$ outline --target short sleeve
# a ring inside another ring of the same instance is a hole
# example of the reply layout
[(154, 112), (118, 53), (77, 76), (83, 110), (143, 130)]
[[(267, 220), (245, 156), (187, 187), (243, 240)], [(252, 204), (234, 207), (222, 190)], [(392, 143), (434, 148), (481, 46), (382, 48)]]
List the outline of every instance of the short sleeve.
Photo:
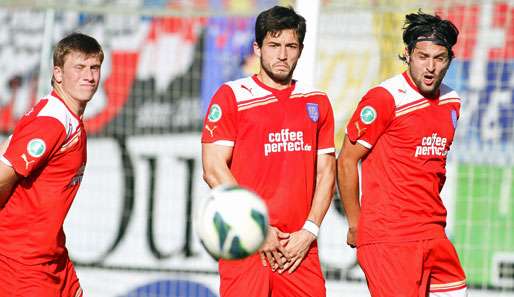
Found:
[(237, 108), (234, 94), (231, 88), (227, 85), (222, 85), (217, 91), (211, 100), (207, 113), (204, 120), (204, 124), (202, 130), (202, 143), (214, 143), (227, 146), (234, 146), (237, 133)]
[(395, 109), (394, 99), (390, 93), (385, 89), (381, 87), (377, 87), (370, 90), (362, 99), (359, 103), (346, 128), (346, 133), (351, 142), (358, 142), (370, 150), (388, 126), (394, 117), (394, 107)]
[(50, 117), (43, 116), (32, 118), (29, 122), (19, 121), (22, 126), (16, 127), (6, 151), (3, 156), (2, 160), (11, 166), (19, 174), (26, 177), (36, 170), (50, 158), (54, 153), (60, 149), (66, 137), (66, 132), (63, 125), (57, 119)]
[(320, 121), (318, 129), (318, 154), (326, 154), (335, 153), (334, 136), (334, 117), (332, 108), (330, 102), (325, 95), (322, 102), (322, 116), (320, 117)]

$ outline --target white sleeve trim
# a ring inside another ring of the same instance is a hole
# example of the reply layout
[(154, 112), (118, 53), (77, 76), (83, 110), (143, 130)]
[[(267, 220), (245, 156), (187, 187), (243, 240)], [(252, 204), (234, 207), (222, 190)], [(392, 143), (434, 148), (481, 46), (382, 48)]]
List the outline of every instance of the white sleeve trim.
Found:
[(234, 141), (224, 140), (219, 140), (212, 143), (223, 146), (234, 147)]
[(13, 167), (10, 161), (7, 159), (2, 155), (0, 158), (0, 162), (1, 161), (8, 166), (12, 168)]
[(332, 147), (332, 148), (319, 149), (317, 152), (318, 155), (324, 154), (328, 154), (333, 153), (335, 152), (335, 148)]
[(358, 143), (369, 149), (373, 148), (371, 147), (373, 146), (369, 143), (363, 140), (359, 139), (358, 138), (357, 143)]

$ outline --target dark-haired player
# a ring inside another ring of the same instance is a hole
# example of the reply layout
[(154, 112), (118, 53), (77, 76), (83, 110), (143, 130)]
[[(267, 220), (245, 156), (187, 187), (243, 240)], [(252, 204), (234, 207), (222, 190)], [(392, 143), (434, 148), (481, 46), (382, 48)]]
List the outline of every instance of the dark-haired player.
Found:
[[(446, 211), (439, 194), (445, 182), (446, 160), (454, 135), (460, 108), (460, 98), (456, 92), (441, 83), (453, 57), (452, 47), (457, 42), (458, 30), (450, 21), (420, 12), (406, 15), (403, 37), (406, 48), (401, 58), (408, 66), (407, 71), (391, 78), (370, 90), (362, 99), (347, 126), (346, 135), (338, 161), (338, 184), (349, 223), (347, 242), (350, 246), (357, 247), (358, 260), (366, 276), (372, 297), (466, 296), (465, 276), (456, 252), (445, 233)], [(358, 161), (362, 161), (362, 200), (359, 204)]]
[(276, 6), (259, 14), (256, 21), (254, 51), (260, 60), (260, 70), (258, 74), (223, 84), (213, 97), (205, 120), (202, 138), (202, 155), (205, 181), (212, 187), (222, 184), (237, 184), (254, 190), (265, 200), (269, 211), (270, 225), (266, 242), (259, 252), (244, 259), (235, 261), (223, 260), (219, 262), (220, 284), (220, 296), (225, 297), (325, 297), (325, 284), (319, 260), (316, 237), (321, 223), (330, 204), (335, 182), (334, 125), (331, 105), (326, 95), (292, 79), (292, 75), (302, 50), (306, 27), (305, 20), (291, 8)]

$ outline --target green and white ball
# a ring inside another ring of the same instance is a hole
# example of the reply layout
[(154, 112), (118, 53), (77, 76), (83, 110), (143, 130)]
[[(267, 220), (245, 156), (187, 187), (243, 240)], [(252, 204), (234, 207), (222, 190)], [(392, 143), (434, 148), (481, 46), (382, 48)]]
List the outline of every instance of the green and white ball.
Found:
[(231, 186), (223, 185), (215, 188), (211, 191), (210, 195), (200, 207), (196, 217), (196, 230), (201, 242), (209, 254), (216, 259), (239, 259), (247, 257), (257, 251), (265, 241), (267, 233), (268, 219), (268, 214), (266, 206), (264, 202), (258, 195), (253, 192), (238, 186)]

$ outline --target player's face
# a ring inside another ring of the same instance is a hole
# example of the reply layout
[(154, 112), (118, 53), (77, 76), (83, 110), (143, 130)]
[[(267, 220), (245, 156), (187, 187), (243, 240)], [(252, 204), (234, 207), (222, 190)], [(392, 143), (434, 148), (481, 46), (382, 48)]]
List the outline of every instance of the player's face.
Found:
[(63, 92), (73, 100), (81, 104), (85, 104), (92, 98), (98, 87), (100, 78), (101, 61), (98, 55), (88, 55), (78, 52), (72, 52), (65, 56), (63, 67), (55, 66), (54, 69), (54, 79), (61, 87)]
[(447, 48), (443, 46), (435, 44), (430, 41), (422, 41), (417, 43), (411, 54), (407, 56), (409, 68), (408, 72), (410, 77), (424, 96), (430, 98), (435, 97), (442, 81), (450, 64), (449, 54)]
[(291, 29), (286, 29), (274, 34), (268, 33), (265, 37), (263, 41), (262, 47), (258, 47), (257, 43), (254, 43), (254, 50), (256, 54), (260, 59), (260, 63), (261, 69), (260, 74), (265, 79), (270, 79), (279, 84), (287, 84), (291, 81), (292, 75), (302, 50), (302, 47), (299, 42), (298, 37), (295, 31)]

